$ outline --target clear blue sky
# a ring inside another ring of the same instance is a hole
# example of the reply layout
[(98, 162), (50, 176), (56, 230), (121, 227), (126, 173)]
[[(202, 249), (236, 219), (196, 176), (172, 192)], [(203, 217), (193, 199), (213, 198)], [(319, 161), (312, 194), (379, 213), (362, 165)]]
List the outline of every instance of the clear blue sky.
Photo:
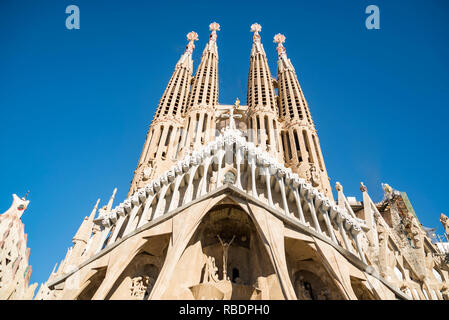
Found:
[[(222, 25), (218, 34), (220, 103), (232, 103), (237, 96), (245, 103), (251, 41), (250, 25), (256, 21), (262, 25), (262, 37), (272, 74), (276, 74), (276, 53), (272, 35), (280, 32), (287, 36), (285, 47), (296, 69), (317, 128), (332, 186), (338, 181), (342, 182), (346, 194), (361, 198), (359, 183), (364, 182), (375, 202), (382, 199), (381, 182), (386, 182), (396, 189), (407, 192), (422, 223), (441, 232), (439, 213), (448, 211), (447, 201), (449, 173), (448, 167), (449, 65), (449, 1), (379, 1), (183, 1), (29, 0), (0, 0), (0, 99), (1, 115), (0, 138), (0, 213), (10, 207), (12, 192), (22, 196), (30, 188), (30, 205), (23, 217), (31, 251), (30, 262), (33, 266), (32, 282), (44, 282), (55, 264), (63, 258), (84, 216), (89, 214), (98, 197), (106, 203), (114, 187), (118, 187), (117, 204), (125, 199), (155, 109), (176, 63), (186, 44), (185, 34), (193, 30), (200, 34), (194, 57), (196, 69), (209, 34), (208, 25), (215, 20)], [(65, 7), (71, 4), (79, 5), (81, 13), (81, 30), (65, 29)], [(365, 25), (365, 7), (371, 4), (379, 5), (381, 30), (366, 30)]]

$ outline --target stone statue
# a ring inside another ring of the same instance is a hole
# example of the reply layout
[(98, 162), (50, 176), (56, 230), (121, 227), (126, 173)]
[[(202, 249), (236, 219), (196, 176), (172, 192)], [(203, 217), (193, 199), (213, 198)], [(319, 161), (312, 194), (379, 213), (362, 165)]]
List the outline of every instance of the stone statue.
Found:
[(308, 174), (309, 175), (308, 179), (312, 185), (313, 187), (317, 187), (319, 184), (319, 175), (314, 164), (310, 164), (310, 168)]
[(405, 231), (407, 232), (411, 240), (413, 241), (415, 249), (420, 249), (423, 245), (422, 233), (415, 219), (412, 214), (408, 213), (406, 217), (404, 217), (402, 221), (404, 226)]
[(212, 175), (209, 180), (209, 189), (208, 191), (210, 192), (214, 190), (216, 186), (216, 178)]
[(218, 273), (218, 269), (215, 264), (215, 258), (213, 257), (208, 256), (205, 265), (205, 270), (204, 274), (203, 283), (216, 282), (218, 282), (219, 281), (217, 271)]
[(155, 282), (153, 278), (148, 276), (137, 276), (132, 279), (131, 288), (131, 296), (135, 297), (137, 299), (142, 300), (147, 296), (148, 296), (151, 291), (153, 287)]
[(222, 246), (223, 250), (223, 280), (229, 280), (229, 278), (227, 276), (227, 269), (228, 251), (230, 246), (234, 240), (235, 238), (235, 234), (229, 243), (223, 242), (219, 235), (217, 235), (218, 238)]

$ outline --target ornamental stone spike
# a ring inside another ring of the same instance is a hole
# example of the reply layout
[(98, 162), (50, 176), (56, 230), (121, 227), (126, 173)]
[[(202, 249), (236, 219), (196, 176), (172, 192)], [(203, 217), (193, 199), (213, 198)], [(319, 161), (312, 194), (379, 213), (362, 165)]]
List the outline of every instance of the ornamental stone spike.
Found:
[(100, 198), (98, 198), (96, 203), (92, 211), (91, 212), (90, 217), (89, 215), (89, 220), (92, 221), (93, 221), (94, 218), (97, 211), (100, 200)]
[(117, 188), (114, 188), (112, 195), (107, 205), (106, 212), (110, 212), (112, 208), (114, 200), (117, 190)]

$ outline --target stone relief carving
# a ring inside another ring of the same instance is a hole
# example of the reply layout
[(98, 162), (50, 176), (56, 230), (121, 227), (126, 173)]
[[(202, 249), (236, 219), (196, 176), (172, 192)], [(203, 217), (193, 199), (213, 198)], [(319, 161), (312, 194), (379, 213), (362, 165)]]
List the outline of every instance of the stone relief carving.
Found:
[(307, 171), (306, 178), (312, 185), (314, 187), (320, 186), (319, 185), (319, 174), (316, 169), (315, 165), (311, 163), (310, 165), (310, 169)]
[(131, 288), (130, 287), (131, 292), (131, 296), (136, 298), (137, 299), (141, 300), (147, 297), (151, 291), (154, 285), (155, 281), (152, 277), (148, 276), (137, 276), (132, 279)]
[(418, 249), (422, 247), (423, 243), (422, 235), (420, 229), (417, 225), (416, 221), (413, 216), (409, 213), (408, 213), (406, 217), (404, 217), (402, 221), (404, 228), (405, 231), (413, 242), (416, 249)]

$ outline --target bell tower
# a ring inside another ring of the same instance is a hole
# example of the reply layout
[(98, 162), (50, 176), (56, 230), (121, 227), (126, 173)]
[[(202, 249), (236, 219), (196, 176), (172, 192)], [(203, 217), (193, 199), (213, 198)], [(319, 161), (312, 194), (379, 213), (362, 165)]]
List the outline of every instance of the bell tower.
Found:
[(332, 193), (320, 145), (315, 127), (310, 112), (308, 105), (301, 88), (294, 68), (290, 60), (287, 56), (285, 47), (282, 45), (285, 41), (285, 36), (281, 34), (274, 35), (274, 42), (277, 43), (278, 60), (277, 65), (277, 79), (279, 88), (278, 97), (280, 116), (284, 120), (281, 134), (284, 153), (284, 160), (285, 164), (301, 177), (305, 179), (331, 199), (333, 199)]
[(215, 123), (215, 110), (218, 104), (218, 59), (217, 36), (217, 31), (220, 31), (220, 25), (214, 22), (209, 25), (210, 34), (209, 40), (204, 49), (200, 63), (192, 82), (192, 87), (188, 101), (185, 117), (185, 132), (178, 151), (178, 157), (188, 154), (195, 149), (204, 144), (214, 139)]
[(251, 27), (251, 32), (253, 32), (253, 43), (250, 58), (250, 65), (248, 77), (248, 90), (247, 94), (248, 114), (248, 122), (249, 140), (269, 153), (280, 161), (282, 161), (282, 151), (280, 143), (278, 115), (274, 85), (273, 84), (274, 80), (271, 75), (268, 65), (265, 51), (261, 42), (261, 38), (259, 34), (262, 28), (260, 24), (254, 23)]
[(174, 162), (177, 147), (182, 133), (183, 119), (182, 117), (187, 108), (187, 100), (189, 95), (192, 78), (193, 63), (192, 54), (195, 47), (194, 41), (198, 40), (198, 34), (193, 31), (187, 34), (188, 43), (184, 53), (176, 64), (175, 69), (160, 101), (152, 123), (147, 134), (146, 140), (131, 185), (128, 196), (141, 187), (151, 179), (171, 166)]

